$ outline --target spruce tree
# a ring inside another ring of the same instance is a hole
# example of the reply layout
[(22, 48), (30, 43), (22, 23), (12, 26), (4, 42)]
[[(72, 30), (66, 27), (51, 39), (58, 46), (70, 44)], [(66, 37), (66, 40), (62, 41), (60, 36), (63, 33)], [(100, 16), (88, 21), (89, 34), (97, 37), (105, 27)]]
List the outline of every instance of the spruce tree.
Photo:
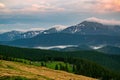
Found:
[(56, 63), (55, 70), (58, 70), (58, 65)]

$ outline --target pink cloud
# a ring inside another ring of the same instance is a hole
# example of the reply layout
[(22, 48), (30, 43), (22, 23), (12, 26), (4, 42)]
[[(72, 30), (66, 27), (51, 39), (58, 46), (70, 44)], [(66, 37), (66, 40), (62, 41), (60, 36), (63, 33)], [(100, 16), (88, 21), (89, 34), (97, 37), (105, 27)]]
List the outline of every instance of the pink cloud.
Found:
[(95, 8), (93, 8), (95, 12), (103, 13), (116, 12), (120, 12), (120, 0), (99, 0), (101, 1), (97, 1), (99, 2), (93, 6)]
[(7, 14), (11, 12), (11, 10), (7, 8), (8, 7), (4, 4), (0, 2), (0, 14)]
[(45, 12), (49, 12), (54, 11), (52, 12), (59, 11), (64, 11), (64, 8), (60, 8), (49, 4), (40, 4), (42, 5), (37, 4), (33, 4), (31, 8), (31, 9), (41, 11)]
[(11, 14), (13, 13), (20, 14), (26, 14), (37, 13), (41, 13), (54, 12), (61, 12), (65, 10), (66, 9), (54, 6), (43, 4), (31, 4), (33, 5), (29, 6), (19, 9), (13, 9), (5, 8), (0, 11), (0, 14), (5, 14), (3, 13), (7, 14)]
[[(68, 2), (68, 0), (25, 0), (23, 1), (19, 0), (15, 1), (17, 0), (11, 0), (11, 2), (13, 3), (9, 4), (10, 2), (10, 0), (4, 0), (4, 3), (7, 5), (8, 9), (4, 10), (5, 13), (5, 11), (16, 13), (14, 12), (18, 12), (18, 14), (21, 13), (27, 13), (42, 12), (62, 12), (60, 11), (69, 12), (76, 12), (81, 13), (79, 12), (94, 13), (107, 13), (120, 12), (120, 0), (72, 0)], [(5, 6), (5, 5), (1, 3), (0, 4), (0, 8), (6, 7)], [(14, 8), (16, 9), (13, 9)]]
[(41, 13), (53, 12), (57, 12), (64, 11), (64, 8), (61, 8), (54, 6), (43, 4), (32, 4), (31, 6), (23, 8), (24, 9), (16, 10), (16, 12), (27, 14), (32, 13), (40, 13), (43, 12)]
[(5, 4), (1, 3), (0, 4), (0, 8), (5, 8)]

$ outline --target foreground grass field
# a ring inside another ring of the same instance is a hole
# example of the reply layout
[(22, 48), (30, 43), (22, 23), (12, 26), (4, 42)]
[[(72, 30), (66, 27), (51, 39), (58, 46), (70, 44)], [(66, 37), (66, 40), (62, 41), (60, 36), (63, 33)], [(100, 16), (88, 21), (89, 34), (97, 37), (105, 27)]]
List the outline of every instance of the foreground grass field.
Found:
[[(8, 61), (0, 60), (0, 79), (3, 80), (5, 76), (13, 77), (16, 76), (22, 76), (20, 77), (24, 79), (20, 79), (23, 80), (28, 80), (26, 79), (31, 80), (97, 80), (92, 78), (91, 78), (80, 75), (77, 75), (69, 73), (62, 71), (54, 70), (43, 67), (41, 67), (30, 65), (25, 64), (17, 62)], [(21, 78), (19, 77), (17, 77), (19, 78)]]

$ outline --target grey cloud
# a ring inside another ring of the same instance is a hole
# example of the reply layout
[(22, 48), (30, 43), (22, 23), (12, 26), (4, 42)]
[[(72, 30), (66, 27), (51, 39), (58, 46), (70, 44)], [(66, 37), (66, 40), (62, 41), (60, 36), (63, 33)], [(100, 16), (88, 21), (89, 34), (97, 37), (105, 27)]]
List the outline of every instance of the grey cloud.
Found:
[(86, 0), (88, 1), (84, 1), (84, 3), (91, 4), (96, 4), (101, 2), (97, 0)]

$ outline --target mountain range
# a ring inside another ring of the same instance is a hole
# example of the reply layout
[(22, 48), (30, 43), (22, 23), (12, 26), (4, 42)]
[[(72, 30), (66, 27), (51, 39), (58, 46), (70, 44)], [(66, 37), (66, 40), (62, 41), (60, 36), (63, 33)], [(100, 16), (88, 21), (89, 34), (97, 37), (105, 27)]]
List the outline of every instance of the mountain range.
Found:
[(22, 39), (31, 38), (38, 35), (44, 34), (59, 33), (68, 33), (73, 34), (88, 35), (107, 35), (120, 36), (120, 25), (113, 25), (105, 24), (98, 22), (86, 20), (76, 25), (67, 27), (58, 25), (58, 26), (53, 27), (49, 29), (43, 30), (30, 31), (24, 32), (16, 31), (14, 30), (9, 32), (1, 33), (0, 36), (0, 41), (10, 41), (18, 39)]
[[(11, 46), (26, 47), (44, 47), (65, 45), (86, 45), (90, 47), (91, 46), (107, 45), (111, 46), (116, 47), (118, 48), (120, 45), (120, 25), (116, 25), (106, 24), (98, 22), (86, 20), (76, 25), (70, 26), (69, 27), (59, 26), (53, 27), (49, 29), (36, 31), (29, 31), (25, 32), (15, 31), (7, 32), (0, 34), (0, 44), (11, 45)], [(105, 49), (102, 49), (99, 51), (103, 50)], [(106, 49), (105, 46), (104, 48)], [(83, 47), (82, 49), (84, 49)], [(108, 51), (110, 51), (109, 49)], [(115, 51), (114, 49), (113, 51)]]

